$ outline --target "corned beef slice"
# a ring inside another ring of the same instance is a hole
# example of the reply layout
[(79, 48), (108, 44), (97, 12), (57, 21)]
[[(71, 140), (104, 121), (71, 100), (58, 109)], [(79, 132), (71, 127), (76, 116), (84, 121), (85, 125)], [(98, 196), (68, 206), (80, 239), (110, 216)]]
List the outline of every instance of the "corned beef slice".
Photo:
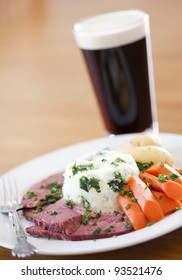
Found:
[(66, 235), (61, 233), (48, 230), (42, 229), (42, 227), (40, 226), (34, 225), (36, 226), (33, 226), (26, 228), (27, 233), (28, 233), (33, 236), (37, 236), (50, 238), (52, 239), (63, 240), (68, 239)]
[(34, 208), (24, 208), (23, 211), (23, 215), (27, 220), (32, 221), (33, 221), (33, 217), (35, 213), (36, 215), (36, 209)]
[[(80, 219), (79, 226), (77, 222), (75, 227), (75, 223), (73, 223), (74, 218), (72, 217), (62, 226), (62, 221), (56, 220), (53, 227), (49, 226), (47, 229), (39, 224), (28, 228), (25, 230), (31, 235), (47, 237), (54, 239), (64, 239), (76, 241), (83, 240), (99, 239), (100, 238), (110, 237), (127, 233), (134, 229), (126, 227), (127, 220), (126, 218), (124, 222), (121, 214), (115, 215), (109, 212), (103, 214), (98, 218), (91, 218), (86, 225), (82, 224)], [(74, 225), (68, 225), (72, 223), (74, 224)], [(61, 228), (63, 231), (61, 232)], [(66, 225), (66, 231), (65, 227)], [(70, 229), (71, 226), (71, 231)]]
[(129, 221), (127, 220), (123, 221), (122, 215), (121, 214), (115, 215), (116, 214), (109, 212), (105, 212), (107, 213), (103, 213), (101, 217), (97, 218), (93, 218), (88, 221), (87, 225), (85, 225), (81, 224), (79, 228), (72, 234), (69, 237), (70, 240), (78, 241), (81, 240), (89, 240), (93, 239), (106, 238), (110, 237), (124, 234), (129, 232), (132, 231), (132, 228), (127, 228), (125, 223)]
[(75, 231), (80, 225), (82, 217), (82, 215), (78, 212), (73, 209), (67, 208), (65, 200), (60, 199), (56, 203), (46, 206), (41, 212), (32, 214), (32, 221), (34, 221), (36, 225), (41, 226), (43, 229), (52, 230), (56, 232), (60, 232), (62, 233), (69, 234)]
[[(36, 220), (36, 216), (33, 215), (37, 215), (37, 211), (36, 208), (24, 208), (23, 210), (23, 214), (27, 220), (32, 221), (34, 221), (34, 216), (35, 218)], [(53, 211), (55, 208), (55, 204), (57, 208), (57, 206), (63, 206), (67, 208), (66, 203), (67, 202), (63, 199), (59, 200), (53, 204), (52, 204), (48, 206), (44, 206), (43, 208), (44, 212), (47, 208), (50, 210), (52, 209)], [(72, 209), (75, 212), (79, 214), (83, 215), (85, 210), (83, 207), (76, 205), (74, 205)], [(90, 217), (96, 217), (96, 214), (94, 212), (90, 212)]]
[(28, 193), (33, 193), (35, 194), (31, 196), (27, 194), (25, 194), (22, 200), (22, 203), (23, 207), (28, 208), (35, 208), (41, 201), (45, 200), (45, 196), (46, 194), (50, 194), (50, 189), (48, 185), (49, 184), (54, 182), (58, 182), (60, 186), (60, 190), (63, 184), (63, 175), (64, 174), (60, 173), (49, 177), (36, 184), (29, 189)]

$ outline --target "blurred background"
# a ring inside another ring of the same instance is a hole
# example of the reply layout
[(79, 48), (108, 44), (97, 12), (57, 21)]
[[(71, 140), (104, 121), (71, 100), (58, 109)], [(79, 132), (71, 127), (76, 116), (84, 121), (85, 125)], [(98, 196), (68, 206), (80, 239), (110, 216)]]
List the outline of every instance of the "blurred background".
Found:
[(182, 103), (182, 40), (181, 36), (182, 20), (181, 14), (182, 8), (182, 1), (176, 0), (171, 1), (141, 0), (119, 0), (65, 0), (0, 0), (0, 170), (1, 174), (11, 168), (32, 158), (62, 147), (85, 140), (106, 136), (105, 130), (86, 69), (80, 53), (73, 38), (72, 29), (74, 22), (81, 18), (105, 12), (134, 8), (142, 9), (150, 14), (150, 19), (156, 92), (159, 124), (161, 132), (182, 133), (182, 113), (181, 109)]

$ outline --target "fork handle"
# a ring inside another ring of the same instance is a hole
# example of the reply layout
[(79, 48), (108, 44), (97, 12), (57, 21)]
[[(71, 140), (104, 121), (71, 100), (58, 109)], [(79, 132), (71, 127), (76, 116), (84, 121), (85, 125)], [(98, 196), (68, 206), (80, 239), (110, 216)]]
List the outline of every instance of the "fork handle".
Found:
[(18, 214), (16, 210), (13, 210), (9, 211), (9, 218), (14, 229), (15, 229), (16, 237), (17, 239), (21, 239), (22, 238), (27, 239), (27, 237), (21, 225)]

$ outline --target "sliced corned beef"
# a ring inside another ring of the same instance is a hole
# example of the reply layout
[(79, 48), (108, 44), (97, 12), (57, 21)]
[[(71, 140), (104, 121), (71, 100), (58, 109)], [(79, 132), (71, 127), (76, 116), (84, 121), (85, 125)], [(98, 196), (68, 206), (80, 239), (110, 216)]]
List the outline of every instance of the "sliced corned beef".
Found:
[[(66, 223), (61, 220), (59, 222), (59, 218), (54, 224), (54, 227), (49, 226), (47, 229), (39, 224), (28, 228), (25, 230), (30, 234), (35, 236), (39, 236), (48, 237), (54, 239), (63, 239), (75, 241), (84, 240), (88, 240), (97, 239), (115, 236), (124, 234), (129, 232), (133, 230), (133, 229), (127, 219), (124, 220), (120, 212), (117, 216), (113, 213), (108, 212), (103, 214), (98, 218), (91, 218), (86, 225), (82, 224), (81, 220), (76, 225), (71, 225), (73, 221), (72, 217), (68, 219)], [(62, 224), (62, 221), (64, 223), (64, 227)], [(70, 226), (72, 227), (70, 231)]]
[(32, 219), (31, 219), (36, 225), (40, 226), (44, 229), (52, 230), (56, 232), (59, 232), (69, 234), (73, 232), (79, 227), (81, 222), (82, 216), (79, 212), (75, 211), (66, 206), (66, 201), (61, 199), (59, 200), (53, 204), (44, 207), (43, 211), (36, 213), (37, 212), (32, 213)]
[(51, 230), (46, 230), (44, 229), (40, 226), (34, 225), (36, 226), (33, 226), (26, 228), (26, 232), (33, 236), (48, 237), (46, 238), (54, 239), (63, 240), (67, 240), (67, 236), (66, 235), (59, 232), (49, 231)]
[(57, 182), (60, 186), (60, 191), (63, 184), (63, 173), (58, 173), (60, 174), (55, 174), (51, 176), (32, 186), (24, 196), (22, 200), (22, 203), (23, 207), (28, 208), (35, 208), (41, 201), (45, 200), (46, 195), (52, 194), (51, 193), (51, 191), (49, 185), (50, 184), (54, 182)]
[(77, 241), (82, 240), (86, 240), (97, 239), (115, 236), (121, 235), (129, 232), (133, 230), (131, 225), (128, 220), (128, 219), (123, 220), (122, 214), (115, 215), (115, 214), (111, 212), (107, 212), (102, 214), (99, 218), (94, 218), (90, 219), (86, 225), (81, 224), (79, 228), (72, 234), (67, 237), (71, 240)]

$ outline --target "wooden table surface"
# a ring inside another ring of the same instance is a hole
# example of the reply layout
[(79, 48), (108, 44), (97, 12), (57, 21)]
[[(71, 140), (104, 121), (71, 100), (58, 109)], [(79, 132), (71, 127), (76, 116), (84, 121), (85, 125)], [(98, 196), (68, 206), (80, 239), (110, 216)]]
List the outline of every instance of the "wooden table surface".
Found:
[[(90, 1), (80, 0), (70, 0), (66, 1), (54, 0), (8, 0), (0, 2), (0, 175), (18, 165), (43, 154), (68, 145), (86, 140), (104, 136), (105, 131), (89, 79), (80, 53), (75, 44), (72, 32), (73, 23), (80, 18), (105, 12), (131, 8), (145, 9), (150, 15), (156, 92), (159, 124), (161, 132), (182, 133), (182, 73), (182, 38), (181, 34), (182, 22), (181, 12), (182, 8), (182, 2), (178, 0), (168, 1), (162, 0), (158, 2), (154, 1), (137, 0), (133, 1), (115, 0), (94, 0)], [(39, 255), (33, 256), (29, 259), (182, 259), (182, 228), (162, 237), (130, 248), (103, 253), (80, 256), (49, 256)], [(4, 248), (0, 247), (0, 259), (13, 259), (9, 250)]]

